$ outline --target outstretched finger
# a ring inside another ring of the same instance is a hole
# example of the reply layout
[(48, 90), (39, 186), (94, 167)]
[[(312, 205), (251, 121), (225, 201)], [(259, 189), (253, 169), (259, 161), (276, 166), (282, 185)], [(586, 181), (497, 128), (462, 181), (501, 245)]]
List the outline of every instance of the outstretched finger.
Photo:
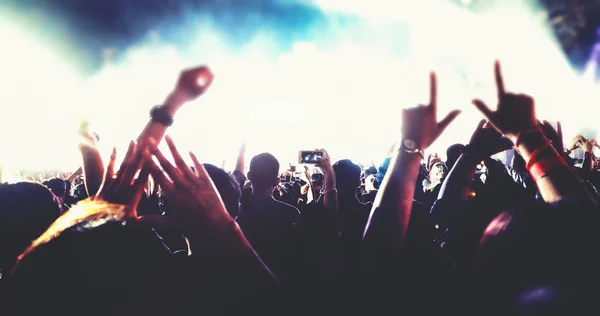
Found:
[(494, 64), (496, 87), (497, 85), (498, 97), (500, 101), (502, 98), (506, 93), (506, 92), (502, 75), (500, 62), (497, 59)]
[(100, 196), (100, 193), (105, 191), (112, 186), (115, 181), (117, 177), (114, 173), (114, 168), (116, 157), (116, 150), (117, 149), (113, 148), (104, 176), (103, 181), (100, 188), (99, 189), (96, 193), (96, 197)]
[(141, 168), (142, 156), (142, 150), (144, 149), (143, 144), (139, 143), (135, 146), (134, 151), (131, 155), (132, 156), (129, 160), (124, 171), (122, 176), (120, 176), (120, 183), (128, 186), (133, 184), (135, 176)]
[(134, 188), (137, 190), (143, 190), (143, 187), (145, 187), (148, 181), (149, 173), (148, 169), (146, 168), (142, 168), (140, 171), (140, 172), (134, 182)]
[(152, 176), (155, 181), (159, 184), (164, 191), (168, 194), (173, 191), (174, 187), (173, 183), (167, 178), (162, 170), (157, 166), (152, 157), (149, 151), (145, 150), (142, 155), (143, 159), (145, 163), (144, 166)]
[(194, 175), (187, 164), (178, 151), (176, 146), (171, 137), (166, 135), (165, 139), (171, 153), (179, 170), (189, 179), (193, 179)]
[(150, 140), (148, 148), (149, 148), (151, 153), (156, 157), (159, 163), (162, 168), (171, 179), (174, 182), (183, 184), (184, 181), (183, 174), (173, 166), (158, 148), (156, 143), (154, 140)]
[(199, 161), (193, 152), (189, 152), (189, 154), (191, 158), (194, 165), (195, 172), (197, 177), (198, 177), (202, 176), (200, 175), (206, 172), (205, 168), (204, 167)]
[(116, 159), (116, 148), (113, 148), (112, 152), (110, 156), (105, 175), (105, 183), (107, 182), (111, 182), (114, 180), (115, 176), (114, 171), (114, 167)]
[(494, 112), (482, 101), (478, 99), (474, 99), (472, 102), (478, 110), (482, 112), (485, 117), (493, 124), (493, 120), (492, 120)]
[(120, 178), (131, 163), (133, 159), (133, 153), (135, 149), (135, 141), (131, 140), (128, 147), (127, 151), (119, 169), (116, 175)]
[(562, 143), (563, 138), (562, 127), (560, 122), (558, 120), (557, 122), (557, 128), (556, 130), (559, 137), (559, 139)]
[(478, 123), (478, 125), (475, 131), (476, 133), (482, 130), (486, 124), (487, 122), (487, 120), (483, 119)]
[(434, 118), (436, 117), (437, 107), (437, 80), (435, 72), (431, 72), (430, 75), (430, 96), (429, 105), (432, 109), (434, 112)]
[(455, 110), (451, 112), (445, 117), (445, 118), (438, 123), (438, 137), (449, 125), (461, 112), (460, 110)]
[(549, 121), (545, 120), (544, 119), (543, 124), (544, 126), (555, 133), (557, 133), (556, 129), (555, 129)]

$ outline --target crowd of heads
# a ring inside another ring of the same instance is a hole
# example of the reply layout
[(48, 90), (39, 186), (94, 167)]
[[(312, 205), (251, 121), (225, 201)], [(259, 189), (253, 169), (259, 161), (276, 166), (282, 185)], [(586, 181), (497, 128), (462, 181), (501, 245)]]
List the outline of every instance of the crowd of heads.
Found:
[[(289, 169), (271, 153), (262, 153), (248, 159), (241, 148), (234, 171), (200, 163), (191, 153), (192, 166), (178, 151), (173, 139), (166, 138), (172, 161), (157, 147), (177, 110), (187, 101), (200, 97), (212, 82), (212, 75), (206, 66), (185, 70), (164, 105), (153, 110), (151, 120), (126, 153), (121, 166), (115, 166), (115, 151), (107, 163), (100, 158), (93, 133), (81, 129), (88, 142), (80, 146), (83, 164), (79, 174), (45, 180), (0, 184), (0, 309), (8, 315), (61, 314), (140, 315), (237, 314), (241, 313), (284, 314), (341, 314), (367, 312), (377, 314), (435, 315), (441, 313), (477, 315), (595, 315), (595, 300), (600, 294), (596, 226), (598, 215), (600, 172), (594, 152), (597, 142), (577, 134), (565, 147), (560, 124), (537, 121), (532, 98), (505, 92), (499, 65), (495, 66), (500, 106), (494, 112), (477, 99), (474, 104), (486, 118), (474, 130), (470, 143), (449, 146), (443, 158), (436, 153), (422, 154), (460, 112), (454, 111), (438, 122), (436, 116), (436, 78), (432, 75), (430, 104), (404, 110), (402, 132), (382, 165), (360, 166), (348, 158), (332, 161), (325, 149), (310, 164), (290, 165)], [(501, 162), (493, 155), (508, 150), (513, 159)], [(584, 151), (584, 160), (576, 166), (573, 152)], [(198, 76), (205, 76), (205, 86), (198, 86)], [(403, 140), (416, 144), (417, 148), (407, 148)]]

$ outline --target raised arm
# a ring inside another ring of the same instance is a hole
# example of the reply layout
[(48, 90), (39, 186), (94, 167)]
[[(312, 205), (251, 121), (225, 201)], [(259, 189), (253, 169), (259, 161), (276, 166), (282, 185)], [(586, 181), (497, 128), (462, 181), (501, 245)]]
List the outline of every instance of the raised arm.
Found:
[[(153, 177), (169, 197), (172, 208), (171, 220), (173, 225), (189, 238), (192, 258), (200, 258), (199, 263), (206, 259), (211, 262), (220, 264), (210, 268), (203, 273), (220, 276), (228, 280), (234, 280), (238, 279), (251, 282), (245, 284), (256, 289), (265, 290), (269, 288), (274, 289), (278, 287), (277, 282), (269, 270), (261, 261), (252, 248), (234, 219), (229, 215), (211, 179), (208, 175), (203, 165), (199, 163), (194, 154), (190, 153), (195, 170), (190, 169), (176, 148), (172, 140), (167, 136), (167, 143), (174, 159), (176, 166), (172, 165), (157, 147), (156, 142), (150, 141), (147, 151), (142, 156)], [(196, 269), (208, 269), (204, 264), (199, 264)], [(160, 167), (154, 162), (154, 158), (159, 162)], [(250, 295), (257, 293), (246, 293)]]
[(317, 157), (318, 161), (319, 162), (315, 165), (322, 170), (324, 176), (323, 191), (324, 206), (331, 210), (333, 210), (337, 217), (338, 211), (338, 202), (337, 189), (335, 175), (330, 159), (328, 152), (324, 149), (317, 150), (323, 152), (323, 157)]
[(590, 174), (588, 173), (592, 171), (593, 166), (592, 162), (593, 158), (593, 149), (595, 141), (593, 139), (589, 139), (589, 140), (582, 136), (581, 139), (580, 143), (580, 147), (584, 152), (584, 160), (582, 165), (582, 169), (585, 175)]
[(485, 159), (499, 152), (512, 148), (512, 143), (509, 139), (505, 138), (497, 131), (483, 120), (482, 120), (477, 127), (471, 139), (464, 152), (457, 161), (442, 185), (438, 199), (467, 200), (469, 196), (472, 180), (473, 180), (479, 163)]
[(241, 189), (242, 187), (242, 190), (244, 186), (247, 178), (246, 179), (245, 168), (245, 160), (246, 144), (242, 143), (238, 152), (235, 169), (232, 173), (233, 176), (238, 183)]
[[(152, 140), (158, 144), (162, 140), (168, 127), (172, 125), (176, 114), (186, 102), (194, 100), (203, 94), (211, 84), (213, 79), (213, 75), (208, 67), (202, 66), (182, 71), (175, 87), (162, 105), (154, 107), (151, 111), (151, 118), (137, 139), (137, 144), (145, 144)], [(137, 217), (136, 208), (144, 189), (144, 185), (136, 189), (140, 191), (135, 194), (136, 199), (129, 210), (131, 213), (130, 217)], [(138, 161), (141, 156), (141, 150), (135, 152), (139, 156), (134, 159)], [(144, 183), (147, 181), (142, 179)]]
[(245, 172), (245, 160), (246, 144), (242, 143), (238, 152), (238, 154), (235, 167), (235, 171), (240, 172), (238, 173), (244, 174)]
[[(439, 136), (444, 130), (461, 112), (457, 110), (451, 112), (441, 121), (437, 122), (436, 83), (435, 73), (430, 75), (430, 100), (429, 104), (403, 110), (402, 115), (402, 140), (400, 148), (394, 154), (375, 200), (364, 235), (367, 246), (380, 240), (377, 236), (385, 235), (388, 242), (392, 243), (394, 247), (400, 248), (403, 243), (411, 214), (416, 181), (424, 149), (428, 148)], [(383, 228), (381, 224), (386, 224)]]
[(87, 192), (88, 196), (95, 196), (98, 192), (102, 183), (104, 175), (104, 166), (102, 158), (98, 150), (95, 137), (90, 133), (88, 121), (82, 121), (78, 132), (81, 139), (79, 147), (82, 157), (82, 171), (84, 175), (84, 185)]
[(536, 118), (534, 100), (528, 95), (506, 93), (499, 63), (495, 63), (495, 73), (499, 102), (497, 110), (493, 111), (480, 100), (473, 100), (474, 104), (487, 118), (494, 127), (513, 142), (527, 164), (527, 168), (536, 182), (541, 195), (546, 202), (556, 202), (562, 199), (568, 198), (577, 200), (583, 203), (595, 204), (594, 200), (582, 183), (580, 178), (570, 169), (562, 157), (551, 144), (540, 128)]
[(168, 127), (171, 125), (176, 114), (186, 102), (194, 100), (203, 94), (211, 84), (213, 79), (213, 75), (208, 67), (202, 66), (182, 71), (174, 90), (168, 96), (163, 104), (154, 108), (151, 113), (152, 117), (139, 136), (137, 140), (138, 143), (146, 141), (151, 138), (160, 143)]

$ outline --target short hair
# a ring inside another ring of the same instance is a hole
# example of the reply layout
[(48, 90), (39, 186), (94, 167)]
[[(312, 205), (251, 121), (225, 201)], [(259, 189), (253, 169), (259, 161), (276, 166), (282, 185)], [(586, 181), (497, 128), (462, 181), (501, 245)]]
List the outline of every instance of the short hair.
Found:
[[(147, 217), (142, 220), (125, 221), (125, 206), (87, 200), (79, 203), (64, 214), (24, 253), (3, 287), (2, 308), (9, 315), (28, 315), (41, 314), (47, 307), (67, 297), (71, 300), (63, 315), (73, 315), (94, 305), (93, 315), (129, 314), (159, 315), (166, 307), (174, 315), (185, 315), (199, 311), (213, 311), (229, 315), (253, 305), (260, 307), (267, 306), (260, 300), (265, 297), (272, 299), (271, 292), (256, 291), (256, 277), (239, 272), (240, 277), (222, 277), (221, 273), (189, 273), (188, 265), (173, 259), (167, 246), (153, 228), (162, 226), (163, 221), (158, 217)], [(218, 269), (228, 269), (227, 265), (223, 266), (222, 261), (202, 254), (194, 255), (204, 263)], [(247, 294), (232, 301), (232, 288)], [(53, 285), (60, 284), (60, 291), (53, 290)], [(266, 286), (267, 291), (278, 290)], [(157, 271), (162, 275), (155, 278)], [(26, 304), (33, 301), (37, 304)]]
[(336, 162), (333, 166), (336, 178), (336, 184), (338, 188), (347, 189), (355, 189), (360, 185), (361, 167), (348, 159), (344, 159)]
[(364, 170), (364, 174), (365, 178), (369, 176), (370, 175), (377, 175), (377, 168), (374, 166), (370, 166), (370, 167)]
[(214, 165), (205, 163), (204, 165), (205, 169), (213, 182), (222, 199), (228, 213), (234, 218), (239, 214), (240, 207), (241, 191), (239, 185), (235, 179), (222, 169)]
[(465, 145), (459, 144), (456, 144), (449, 146), (446, 152), (446, 164), (449, 169), (453, 168), (454, 165), (465, 149)]
[[(552, 315), (581, 314), (585, 314), (596, 301), (600, 276), (597, 268), (600, 258), (596, 255), (595, 246), (597, 239), (594, 227), (598, 221), (597, 210), (577, 201), (565, 199), (556, 203), (541, 203), (537, 201), (516, 205), (505, 211), (490, 222), (483, 235), (478, 250), (474, 289), (477, 297), (476, 304), (483, 310), (489, 310), (490, 304), (495, 304), (497, 312), (492, 315)], [(526, 310), (533, 309), (524, 314), (514, 309)], [(546, 312), (537, 312), (541, 309)]]
[(7, 273), (16, 261), (18, 255), (22, 253), (31, 243), (31, 241), (40, 236), (60, 215), (60, 209), (53, 196), (48, 188), (40, 184), (29, 182), (20, 182), (20, 183), (0, 185), (0, 269)]
[(277, 182), (279, 171), (280, 165), (278, 161), (272, 154), (268, 153), (262, 153), (253, 157), (250, 163), (250, 169), (248, 174), (254, 188), (265, 188), (270, 186), (274, 186)]
[(57, 178), (53, 178), (48, 181), (47, 186), (56, 196), (61, 198), (65, 196), (66, 190), (66, 185), (64, 180)]

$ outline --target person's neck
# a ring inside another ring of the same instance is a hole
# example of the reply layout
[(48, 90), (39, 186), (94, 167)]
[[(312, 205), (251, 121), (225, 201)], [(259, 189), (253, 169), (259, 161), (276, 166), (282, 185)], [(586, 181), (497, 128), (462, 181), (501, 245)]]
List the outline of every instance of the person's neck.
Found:
[(272, 195), (272, 193), (274, 190), (274, 186), (272, 187), (270, 187), (262, 189), (261, 188), (253, 189), (252, 194), (254, 195), (252, 196), (264, 195), (262, 194)]

